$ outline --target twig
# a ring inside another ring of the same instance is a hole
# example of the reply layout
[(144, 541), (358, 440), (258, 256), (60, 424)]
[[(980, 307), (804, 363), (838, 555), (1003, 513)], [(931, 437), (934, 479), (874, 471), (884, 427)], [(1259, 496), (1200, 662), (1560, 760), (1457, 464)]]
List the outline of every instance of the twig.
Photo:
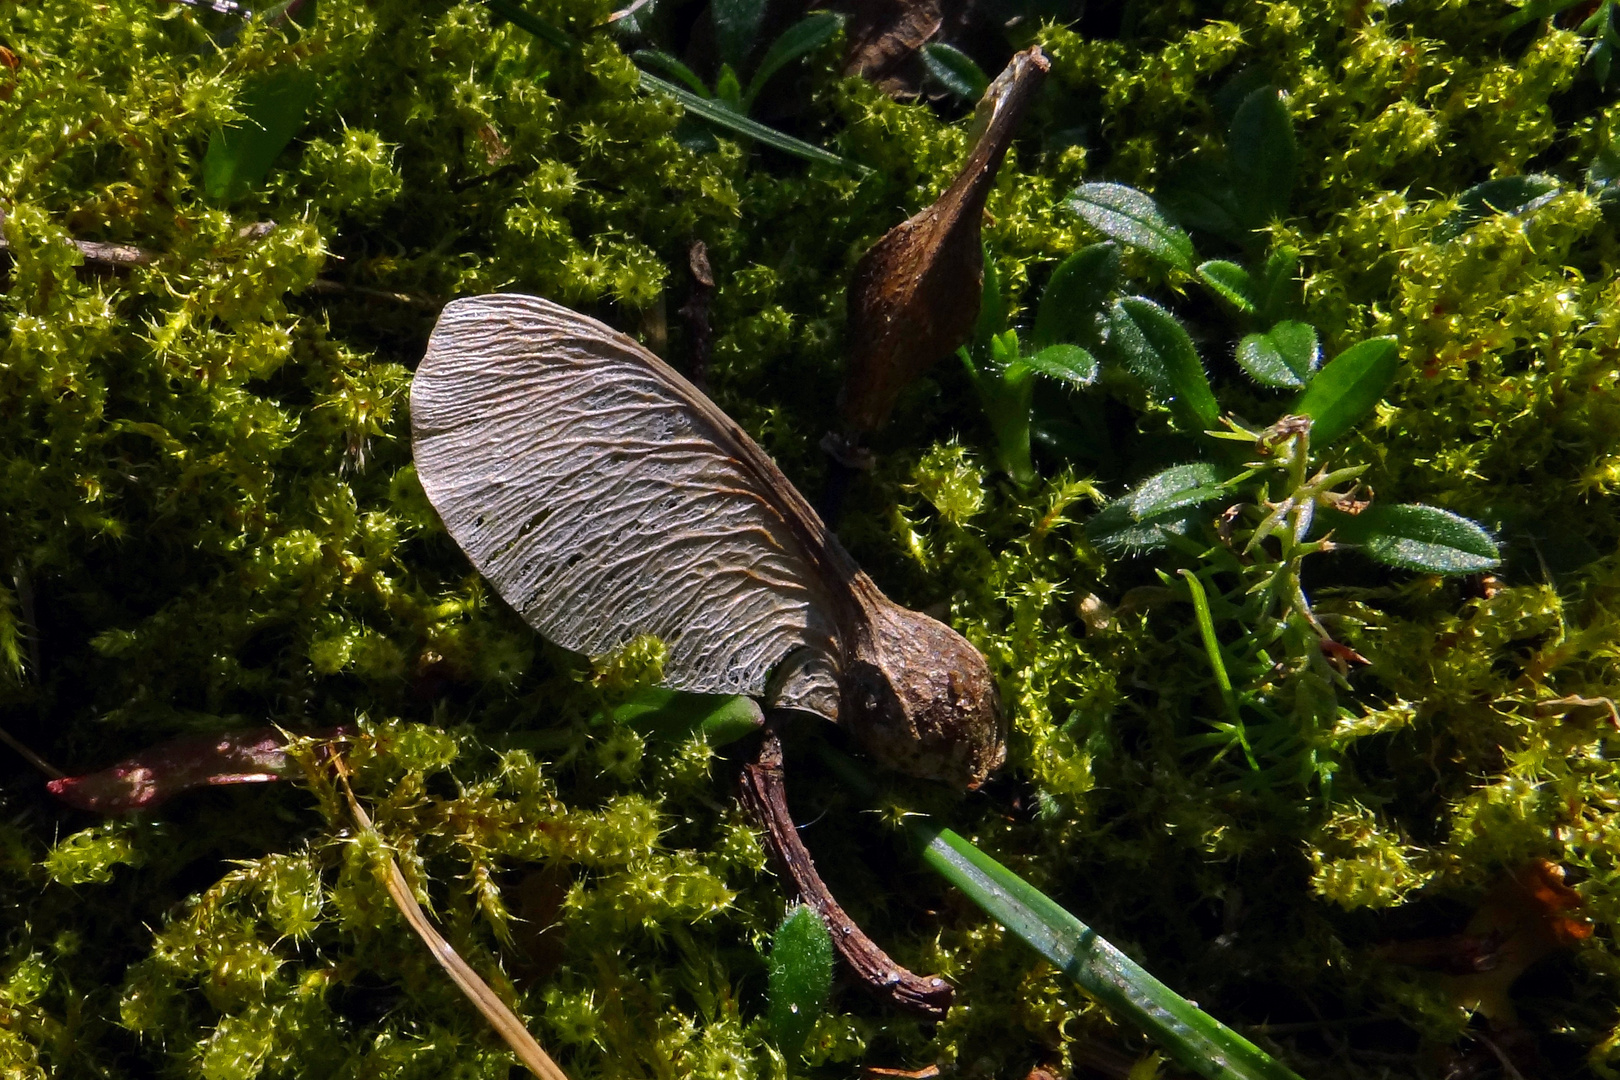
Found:
[(67, 774), (58, 769), (46, 761), (3, 728), (0, 728), (0, 741), (12, 749), (27, 761), (31, 766), (51, 779), (56, 780), (65, 778)]
[[(160, 255), (140, 246), (74, 239), (69, 241), (87, 263), (115, 268), (152, 267), (162, 261)], [(442, 304), (434, 298), (351, 285), (331, 279), (317, 278), (309, 284), (306, 291), (314, 294), (347, 295), (387, 301), (426, 309), (436, 309)], [(267, 236), (275, 227), (275, 221), (251, 223), (238, 231), (238, 238), (257, 240)], [(10, 252), (13, 248), (4, 236), (0, 234), (0, 253)], [(4, 221), (4, 212), (0, 210), (0, 224)]]
[(786, 802), (782, 747), (776, 732), (767, 729), (755, 758), (743, 767), (741, 801), (766, 831), (770, 847), (804, 902), (817, 912), (828, 926), (835, 948), (867, 987), (896, 1006), (937, 1020), (944, 1017), (955, 990), (940, 976), (919, 976), (894, 962), (848, 917), (823, 881), (793, 822)]
[(692, 382), (701, 389), (705, 388), (708, 363), (712, 352), (713, 334), (711, 319), (711, 308), (716, 288), (705, 244), (700, 240), (694, 242), (689, 249), (689, 265), (692, 281), (688, 299), (678, 312), (686, 322), (690, 347), (689, 371)]
[[(396, 860), (389, 857), (385, 888), (409, 925), (425, 943), (438, 963), (531, 1072), (542, 1080), (568, 1080), (567, 1076), (530, 1034), (522, 1022), (433, 926), (415, 898)], [(352, 814), (362, 830), (375, 833), (372, 822), (352, 791), (345, 762), (336, 757), (337, 772)]]

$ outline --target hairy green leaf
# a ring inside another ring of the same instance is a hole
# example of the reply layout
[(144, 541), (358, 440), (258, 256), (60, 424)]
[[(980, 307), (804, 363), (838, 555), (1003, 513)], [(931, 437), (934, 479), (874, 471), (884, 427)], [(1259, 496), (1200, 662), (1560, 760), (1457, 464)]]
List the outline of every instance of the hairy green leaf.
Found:
[(1252, 314), (1256, 309), (1254, 297), (1254, 284), (1247, 270), (1238, 264), (1222, 260), (1210, 260), (1197, 266), (1197, 275), (1210, 289), (1244, 313)]
[(1143, 297), (1127, 297), (1116, 302), (1112, 311), (1110, 345), (1124, 360), (1128, 367), (1169, 404), (1179, 426), (1192, 434), (1214, 427), (1219, 414), (1219, 408), (1196, 350), (1187, 332), (1169, 312)]
[(1247, 335), (1238, 343), (1236, 361), (1250, 376), (1263, 385), (1281, 388), (1298, 389), (1305, 386), (1320, 362), (1320, 346), (1315, 327), (1294, 320), (1276, 323), (1268, 332)]
[(1326, 446), (1346, 434), (1372, 411), (1394, 380), (1399, 364), (1396, 338), (1380, 337), (1361, 342), (1345, 350), (1321, 369), (1296, 401), (1291, 412), (1312, 418), (1312, 446)]
[(1194, 247), (1186, 233), (1167, 220), (1150, 197), (1135, 189), (1118, 183), (1095, 182), (1079, 185), (1067, 203), (1090, 225), (1113, 240), (1136, 247), (1175, 269), (1191, 274), (1194, 264)]
[(1032, 341), (1038, 349), (1061, 342), (1094, 343), (1098, 332), (1098, 317), (1119, 280), (1120, 248), (1112, 242), (1103, 242), (1085, 247), (1073, 253), (1057, 267), (1041, 296), (1032, 333)]
[(788, 913), (773, 935), (768, 964), (768, 1023), (778, 1048), (790, 1060), (797, 1057), (816, 1021), (824, 1010), (831, 988), (833, 973), (833, 945), (824, 921), (810, 907), (800, 904)]
[(1276, 87), (1264, 86), (1250, 93), (1239, 107), (1233, 119), (1228, 140), (1228, 167), (1236, 209), (1248, 229), (1258, 229), (1286, 212), (1293, 189), (1297, 170), (1295, 139), (1291, 117)]
[(1200, 462), (1171, 467), (1147, 479), (1126, 496), (1131, 515), (1138, 523), (1174, 511), (1207, 503), (1221, 496), (1226, 491), (1216, 465)]
[(1375, 503), (1355, 515), (1332, 512), (1321, 515), (1321, 524), (1333, 529), (1335, 539), (1341, 543), (1358, 545), (1371, 557), (1392, 567), (1442, 574), (1465, 574), (1490, 569), (1500, 564), (1500, 555), (1496, 545), (1480, 525), (1450, 512), (1427, 505), (1390, 505)]
[(944, 43), (931, 42), (923, 46), (920, 55), (925, 68), (931, 76), (953, 94), (969, 101), (977, 101), (983, 96), (989, 85), (989, 78), (971, 57)]
[(1020, 363), (1038, 374), (1079, 387), (1089, 386), (1096, 379), (1098, 372), (1098, 362), (1094, 355), (1085, 349), (1072, 344), (1060, 343), (1045, 348), (1032, 355), (1021, 358)]
[(711, 0), (709, 7), (716, 43), (722, 62), (729, 64), (734, 69), (741, 69), (753, 51), (766, 10), (766, 0)]

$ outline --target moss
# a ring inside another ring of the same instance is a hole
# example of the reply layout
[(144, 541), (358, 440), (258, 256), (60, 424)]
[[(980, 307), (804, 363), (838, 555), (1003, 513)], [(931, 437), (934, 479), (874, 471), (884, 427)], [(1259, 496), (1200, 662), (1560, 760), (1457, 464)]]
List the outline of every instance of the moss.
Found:
[[(187, 8), (65, 0), (0, 12), (0, 201), (6, 245), (0, 355), (0, 698), (12, 733), (75, 773), (176, 734), (263, 725), (356, 730), (347, 758), (381, 839), (357, 835), (311, 748), (307, 783), (195, 793), (134, 821), (98, 824), (47, 803), (32, 775), (8, 771), (0, 836), (0, 1068), (13, 1075), (506, 1075), (511, 1059), (411, 936), (378, 883), (389, 853), (457, 948), (520, 1010), (573, 1076), (785, 1076), (764, 1024), (765, 942), (789, 901), (728, 789), (733, 763), (699, 739), (669, 744), (600, 717), (659, 672), (658, 643), (643, 640), (593, 664), (541, 642), (485, 588), (439, 527), (408, 462), (408, 382), (438, 300), (502, 287), (547, 294), (636, 332), (665, 320), (679, 362), (688, 245), (704, 241), (717, 274), (711, 390), (811, 495), (824, 480), (818, 442), (841, 378), (844, 281), (867, 244), (938, 194), (968, 143), (964, 121), (836, 74), (835, 47), (811, 57), (784, 123), (872, 167), (860, 177), (722, 140), (713, 154), (682, 146), (677, 107), (644, 94), (594, 0), (544, 0), (533, 9), (584, 42), (563, 52), (469, 4), (320, 5), (302, 31)], [(1455, 932), (1502, 871), (1538, 856), (1566, 866), (1597, 932), (1547, 965), (1521, 1010), (1545, 1057), (1568, 1076), (1620, 1071), (1616, 731), (1603, 701), (1620, 682), (1619, 370), (1615, 219), (1586, 171), (1608, 149), (1620, 112), (1585, 64), (1587, 39), (1541, 21), (1504, 36), (1496, 7), (1430, 0), (1338, 7), (1236, 1), (1148, 5), (1113, 38), (1024, 23), (1055, 61), (1045, 102), (997, 180), (984, 233), (1019, 322), (1058, 259), (1097, 238), (1062, 202), (1082, 178), (1158, 188), (1221, 146), (1240, 88), (1281, 87), (1301, 145), (1295, 203), (1260, 243), (1301, 252), (1300, 308), (1331, 352), (1376, 333), (1397, 335), (1402, 375), (1374, 418), (1342, 446), (1383, 500), (1431, 502), (1486, 523), (1508, 554), (1498, 582), (1443, 581), (1326, 555), (1308, 584), (1316, 611), (1370, 666), (1337, 678), (1299, 627), (1255, 614), (1233, 560), (1191, 547), (1143, 557), (1105, 556), (1080, 527), (1100, 503), (1157, 466), (1166, 423), (1127, 388), (1107, 387), (1101, 426), (1115, 441), (1085, 459), (1042, 449), (1040, 482), (1023, 491), (993, 472), (989, 429), (962, 374), (947, 362), (909, 391), (840, 527), (849, 546), (897, 600), (947, 614), (992, 660), (1014, 719), (1008, 770), (970, 799), (897, 782), (894, 803), (935, 811), (1222, 1018), (1236, 1024), (1392, 1016), (1437, 1054), (1469, 1018), (1435, 978), (1380, 958), (1388, 940)], [(793, 1068), (840, 1076), (859, 1063), (1017, 1076), (1038, 1060), (1076, 1066), (1095, 1040), (1147, 1052), (1063, 978), (932, 882), (877, 820), (795, 758), (790, 783), (807, 838), (853, 914), (907, 965), (947, 973), (965, 1005), (931, 1028), (841, 989)], [(259, 185), (229, 204), (206, 195), (203, 164), (212, 132), (241, 117), (252, 81), (293, 64), (317, 76), (308, 124)], [(1259, 772), (1209, 739), (1223, 704), (1175, 571), (1202, 570), (1236, 676), (1279, 719)], [(1237, 327), (1169, 273), (1127, 252), (1126, 278), (1185, 317), (1224, 396)], [(1560, 192), (1524, 213), (1489, 214), (1452, 237), (1441, 227), (1473, 183), (1530, 172), (1556, 177)], [(1363, 1057), (1352, 1027), (1348, 1053), (1309, 1030), (1274, 1045), (1305, 1075), (1356, 1077), (1421, 1066)], [(139, 245), (157, 261), (119, 270), (86, 264), (70, 239)]]

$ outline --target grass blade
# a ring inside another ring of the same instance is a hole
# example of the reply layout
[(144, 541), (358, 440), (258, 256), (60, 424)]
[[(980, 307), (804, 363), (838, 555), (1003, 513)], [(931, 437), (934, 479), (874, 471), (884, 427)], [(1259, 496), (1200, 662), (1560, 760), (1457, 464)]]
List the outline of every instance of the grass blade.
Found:
[(862, 173), (871, 171), (866, 167), (825, 150), (782, 133), (734, 112), (719, 103), (702, 97), (645, 71), (640, 71), (640, 84), (645, 91), (663, 93), (675, 98), (689, 113), (739, 135), (808, 161), (833, 165), (846, 170)]
[(1299, 1080), (1298, 1076), (1247, 1040), (1180, 996), (1044, 894), (953, 832), (924, 819), (910, 818), (907, 826), (923, 846), (923, 860), (994, 918), (1113, 1012), (1148, 1033), (1178, 1064), (1210, 1080)]
[[(906, 816), (907, 827), (921, 845), (924, 862), (967, 895), (982, 910), (1058, 968), (1122, 1020), (1138, 1027), (1161, 1045), (1177, 1063), (1209, 1080), (1301, 1080), (1300, 1076), (1169, 988), (1058, 904), (954, 832), (940, 826), (925, 815), (915, 814)], [(817, 747), (822, 760), (855, 792), (868, 799), (876, 799), (877, 787), (854, 760), (822, 744)]]

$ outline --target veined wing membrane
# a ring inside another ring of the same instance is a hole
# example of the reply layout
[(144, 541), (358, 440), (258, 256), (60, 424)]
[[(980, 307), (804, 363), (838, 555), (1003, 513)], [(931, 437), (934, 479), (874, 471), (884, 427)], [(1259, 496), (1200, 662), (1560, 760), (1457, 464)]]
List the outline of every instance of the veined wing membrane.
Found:
[[(559, 305), (528, 296), (497, 295), (455, 300), (443, 311), (412, 385), (413, 450), (421, 483), (453, 537), (502, 596), (539, 631), (560, 646), (587, 653), (605, 652), (639, 633), (654, 633), (667, 644), (666, 686), (690, 691), (765, 694), (772, 669), (792, 651), (819, 658), (820, 683), (829, 683), (837, 669), (836, 607), (825, 581), (854, 569), (797, 493), (748, 437), (677, 373), (630, 339)], [(784, 702), (827, 712), (837, 697), (799, 687)]]

